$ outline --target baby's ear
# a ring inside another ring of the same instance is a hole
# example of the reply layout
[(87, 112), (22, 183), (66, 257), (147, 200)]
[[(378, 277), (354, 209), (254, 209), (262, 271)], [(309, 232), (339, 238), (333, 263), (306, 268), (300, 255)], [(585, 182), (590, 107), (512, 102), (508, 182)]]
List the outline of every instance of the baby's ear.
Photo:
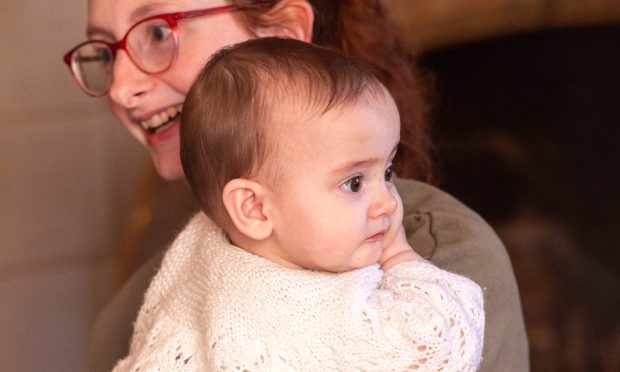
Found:
[(262, 14), (262, 17), (266, 22), (256, 30), (257, 36), (264, 37), (269, 36), (288, 37), (307, 42), (312, 41), (312, 36), (314, 20), (314, 13), (312, 7), (307, 0), (280, 0), (270, 10)]
[(271, 235), (273, 228), (272, 221), (265, 212), (265, 204), (268, 191), (265, 187), (258, 183), (247, 179), (233, 179), (226, 184), (222, 193), (223, 203), (233, 223), (239, 232), (254, 240), (262, 240), (267, 238)]

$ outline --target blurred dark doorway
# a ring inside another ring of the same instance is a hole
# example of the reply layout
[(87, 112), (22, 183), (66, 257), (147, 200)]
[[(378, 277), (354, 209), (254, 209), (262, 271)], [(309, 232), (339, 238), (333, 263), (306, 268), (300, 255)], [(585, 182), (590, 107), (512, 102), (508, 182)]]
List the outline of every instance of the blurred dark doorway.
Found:
[(594, 27), (546, 30), (444, 49), (422, 56), (422, 65), (433, 72), (438, 92), (435, 113), (435, 136), (438, 146), (441, 174), (440, 186), (476, 210), (495, 227), (510, 253), (520, 287), (531, 350), (532, 371), (620, 371), (620, 145), (620, 24)]

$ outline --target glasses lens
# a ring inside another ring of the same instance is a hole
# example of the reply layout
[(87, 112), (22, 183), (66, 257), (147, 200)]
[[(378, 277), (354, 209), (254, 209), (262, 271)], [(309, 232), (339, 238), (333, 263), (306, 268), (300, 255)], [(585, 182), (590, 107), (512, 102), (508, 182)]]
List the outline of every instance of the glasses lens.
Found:
[(77, 49), (72, 55), (71, 66), (75, 76), (82, 87), (91, 95), (102, 95), (108, 90), (111, 79), (113, 64), (113, 59), (112, 52), (106, 44), (98, 42), (90, 42)]
[(127, 36), (127, 46), (133, 60), (142, 69), (147, 72), (152, 73), (162, 72), (170, 66), (175, 56), (176, 50), (176, 37), (172, 30), (170, 25), (163, 19), (152, 19), (141, 23), (135, 26)]

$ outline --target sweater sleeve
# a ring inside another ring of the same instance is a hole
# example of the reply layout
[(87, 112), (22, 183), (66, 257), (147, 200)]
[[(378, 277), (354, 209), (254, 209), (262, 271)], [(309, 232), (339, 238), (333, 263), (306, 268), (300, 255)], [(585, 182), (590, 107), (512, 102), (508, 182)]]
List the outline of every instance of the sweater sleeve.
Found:
[(410, 370), (439, 371), (476, 371), (481, 360), (484, 330), (483, 296), (480, 287), (467, 278), (444, 271), (425, 261), (403, 262), (388, 270), (385, 274), (380, 288), (372, 293), (369, 299), (369, 313), (374, 330), (395, 347), (402, 347), (412, 353)]
[(474, 212), (449, 195), (429, 185), (412, 180), (396, 179), (395, 181), (404, 205), (404, 223), (409, 243), (420, 255), (441, 269), (467, 276), (485, 290), (485, 330), (483, 356), (480, 372), (517, 372), (530, 371), (527, 340), (517, 285), (508, 254), (501, 241), (485, 221)]

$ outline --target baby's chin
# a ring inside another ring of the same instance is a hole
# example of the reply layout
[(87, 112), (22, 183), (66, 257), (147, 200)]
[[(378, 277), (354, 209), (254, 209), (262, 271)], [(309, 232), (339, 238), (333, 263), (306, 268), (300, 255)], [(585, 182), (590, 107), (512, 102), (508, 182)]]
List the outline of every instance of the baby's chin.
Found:
[(347, 265), (330, 271), (337, 272), (344, 272), (351, 271), (367, 267), (375, 264), (379, 264), (380, 259), (382, 250), (379, 244), (378, 249), (371, 251), (373, 252), (368, 252), (368, 255), (362, 259), (349, 265)]

